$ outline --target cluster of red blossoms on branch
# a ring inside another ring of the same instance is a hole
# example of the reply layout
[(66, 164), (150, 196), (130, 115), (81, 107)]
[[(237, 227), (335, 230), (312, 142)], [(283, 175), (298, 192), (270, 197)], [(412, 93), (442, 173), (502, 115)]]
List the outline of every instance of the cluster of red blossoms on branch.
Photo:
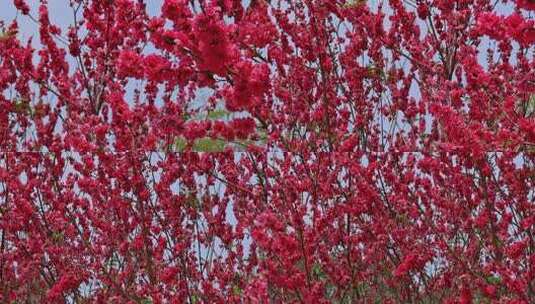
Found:
[[(0, 303), (364, 303), (535, 303), (535, 1), (531, 0), (87, 0), (63, 0), (69, 11), (51, 11), (46, 0), (2, 0), (0, 8), (13, 6), (18, 12), (15, 20), (0, 21)], [(36, 25), (30, 39), (23, 39), (19, 26), (23, 22)], [(53, 14), (71, 15), (70, 27), (54, 24)]]

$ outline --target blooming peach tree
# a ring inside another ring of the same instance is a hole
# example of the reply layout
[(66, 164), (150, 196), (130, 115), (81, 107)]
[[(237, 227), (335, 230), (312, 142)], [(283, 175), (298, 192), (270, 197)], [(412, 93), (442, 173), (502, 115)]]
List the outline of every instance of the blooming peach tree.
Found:
[[(46, 0), (4, 0), (0, 6), (13, 5), (19, 11), (15, 20), (1, 20), (0, 43), (0, 303), (531, 303), (535, 303), (535, 0), (249, 0), (162, 0), (157, 13), (149, 13), (147, 0), (63, 0), (70, 11), (51, 11)], [(37, 29), (29, 40), (21, 38), (20, 22), (33, 22)], [(53, 14), (72, 15), (69, 27), (53, 24)]]

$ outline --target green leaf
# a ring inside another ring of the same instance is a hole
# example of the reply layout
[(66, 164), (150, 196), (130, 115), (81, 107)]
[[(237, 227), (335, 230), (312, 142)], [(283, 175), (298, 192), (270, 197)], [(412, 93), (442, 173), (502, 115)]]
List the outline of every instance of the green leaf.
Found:
[(323, 273), (324, 275), (321, 265), (318, 263), (314, 263), (312, 267), (312, 271), (313, 275), (314, 275), (319, 278), (323, 277)]
[(147, 297), (147, 298), (141, 300), (141, 303), (144, 304), (152, 304), (153, 302), (151, 298)]
[[(200, 138), (196, 140), (193, 144), (192, 150), (198, 152), (220, 152), (224, 151), (226, 144), (227, 143), (223, 140), (206, 137), (204, 138)], [(178, 137), (171, 148), (175, 152), (184, 152), (188, 144), (187, 140), (181, 137)]]
[(251, 140), (238, 140), (233, 142), (234, 143), (237, 150), (241, 151), (245, 151), (251, 146), (255, 144), (255, 142)]
[(345, 8), (353, 8), (358, 6), (361, 5), (365, 4), (367, 2), (364, 0), (347, 0), (345, 4), (344, 5)]
[(265, 143), (267, 142), (268, 134), (267, 136), (267, 131), (264, 129), (257, 128), (257, 133), (259, 137), (260, 142)]
[(15, 36), (16, 36), (17, 32), (14, 30), (9, 30), (7, 31), (2, 31), (0, 34), (0, 41), (3, 41)]
[(64, 239), (64, 234), (62, 232), (58, 232), (56, 231), (52, 233), (52, 238), (55, 243), (62, 242)]
[(526, 106), (526, 112), (527, 116), (532, 116), (530, 115), (535, 114), (535, 95), (532, 95), (528, 101), (527, 105)]
[(367, 72), (369, 77), (372, 78), (378, 76), (383, 80), (387, 80), (387, 76), (382, 69), (378, 67), (373, 64), (372, 64), (367, 67)]
[(226, 142), (222, 140), (209, 138), (205, 137), (207, 138), (201, 138), (196, 140), (193, 146), (193, 150), (199, 152), (220, 152), (224, 151), (226, 144)]
[(187, 197), (186, 202), (189, 207), (196, 209), (200, 206), (200, 202), (195, 195), (189, 194)]
[(208, 112), (207, 117), (208, 119), (215, 120), (226, 118), (231, 114), (229, 111), (222, 109), (218, 109)]
[(176, 152), (180, 152), (184, 151), (187, 145), (187, 142), (184, 138), (180, 137), (176, 139), (173, 148), (172, 146), (172, 151)]
[(23, 114), (31, 114), (31, 109), (30, 105), (29, 100), (23, 99), (16, 99), (13, 101), (14, 105), (14, 109), (16, 113)]
[(236, 296), (240, 296), (242, 292), (242, 290), (238, 285), (234, 285), (232, 289), (233, 294)]
[(487, 282), (491, 284), (495, 284), (496, 285), (501, 283), (501, 278), (496, 276), (490, 276), (488, 277), (487, 278)]

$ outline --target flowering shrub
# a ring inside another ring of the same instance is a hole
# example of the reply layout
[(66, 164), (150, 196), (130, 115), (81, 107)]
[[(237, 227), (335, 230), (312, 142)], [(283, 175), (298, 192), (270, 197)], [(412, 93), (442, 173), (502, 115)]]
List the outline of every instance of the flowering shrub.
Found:
[[(158, 14), (150, 14), (145, 0), (64, 0), (72, 9), (72, 25), (66, 29), (51, 22), (49, 7), (46, 1), (12, 0), (19, 13), (16, 20), (3, 20), (0, 46), (0, 303), (521, 303), (535, 303), (535, 2), (531, 0), (424, 0), (410, 1), (274, 0), (162, 1)], [(35, 20), (38, 30), (28, 42), (20, 37), (19, 22)]]

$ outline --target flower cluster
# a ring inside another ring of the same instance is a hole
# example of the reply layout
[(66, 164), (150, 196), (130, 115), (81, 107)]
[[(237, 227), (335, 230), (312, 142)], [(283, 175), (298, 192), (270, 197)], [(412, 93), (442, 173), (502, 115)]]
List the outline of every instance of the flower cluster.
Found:
[(519, 43), (529, 47), (535, 43), (535, 21), (531, 20), (527, 20), (519, 14), (515, 13), (507, 17), (499, 16), (493, 13), (482, 13), (478, 19), (478, 25), (480, 32), (498, 40), (513, 39)]
[[(17, 19), (0, 21), (0, 303), (518, 303), (535, 303), (535, 5), (533, 0), (423, 0), (419, 1), (239, 0), (97, 0), (43, 1), (3, 0), (1, 5), (18, 10)], [(31, 39), (23, 40), (19, 26), (23, 21), (36, 27)], [(58, 13), (74, 17), (69, 27), (54, 24)], [(68, 14), (50, 10), (60, 2), (69, 9)]]

